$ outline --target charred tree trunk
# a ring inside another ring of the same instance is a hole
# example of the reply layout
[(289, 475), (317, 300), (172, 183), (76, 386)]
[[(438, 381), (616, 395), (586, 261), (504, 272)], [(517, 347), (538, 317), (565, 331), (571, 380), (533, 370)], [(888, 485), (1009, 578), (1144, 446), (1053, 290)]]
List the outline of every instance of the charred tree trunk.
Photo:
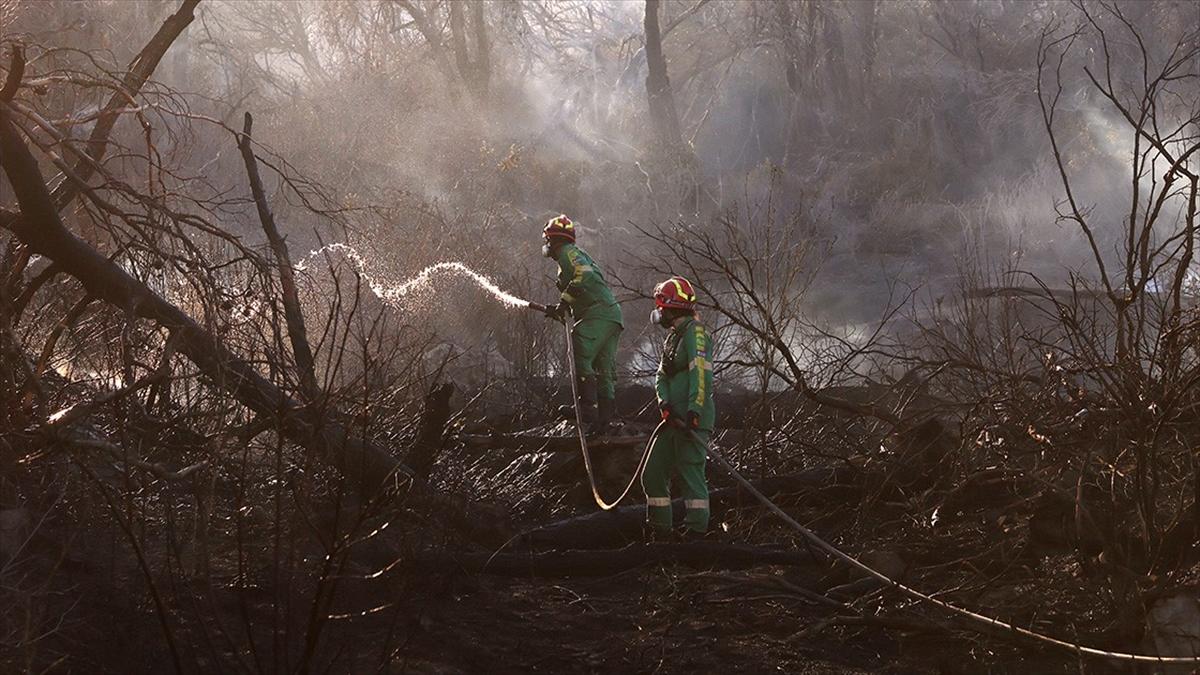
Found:
[[(86, 145), (86, 154), (95, 162), (102, 160), (107, 151), (109, 136), (123, 110), (135, 97), (155, 70), (170, 47), (194, 19), (194, 10), (201, 0), (184, 0), (179, 9), (165, 20), (161, 26), (130, 63), (126, 74), (122, 81), (123, 90), (112, 95), (100, 111)], [(7, 278), (3, 281), (12, 294), (26, 299), (16, 305), (15, 311), (19, 314), (28, 298), (57, 273), (57, 268), (52, 267), (46, 274), (38, 276), (27, 293), (20, 285), (31, 254), (27, 246), (21, 246), (5, 271)], [(76, 198), (83, 184), (64, 178), (51, 197), (60, 212)], [(87, 181), (96, 170), (92, 163), (80, 157), (73, 167), (73, 173), (82, 181)], [(14, 88), (0, 97), (4, 100), (11, 100), (21, 82), (20, 74), (13, 78), (11, 73), (7, 84)]]
[(267, 200), (252, 147), (251, 133), (253, 121), (252, 115), (246, 111), (244, 118), (244, 129), (237, 141), (246, 167), (248, 178), (260, 221), (277, 262), (286, 324), (303, 397), (310, 403), (316, 401), (319, 395), (319, 388), (316, 381), (314, 358), (309, 342), (288, 248), (276, 225)]
[(451, 40), (451, 44), (459, 74), (468, 84), (468, 88), (474, 92), (468, 81), (468, 77), (472, 70), (472, 65), (467, 44), (465, 24), (465, 20), (461, 2), (449, 2), (449, 24)]
[[(122, 112), (154, 72), (169, 48), (194, 19), (194, 10), (201, 0), (184, 0), (179, 9), (164, 21), (160, 28), (132, 61), (122, 82), (123, 90), (113, 94), (98, 114), (96, 123), (88, 139), (86, 152), (97, 164), (107, 152), (109, 136)], [(60, 211), (75, 198), (83, 187), (82, 183), (64, 179), (53, 194), (54, 203)], [(95, 172), (95, 163), (79, 159), (72, 168), (79, 181), (87, 181)]]
[(318, 434), (308, 420), (299, 415), (299, 406), (253, 368), (227, 350), (220, 340), (184, 313), (72, 233), (63, 224), (34, 158), (11, 120), (6, 106), (0, 111), (0, 164), (12, 185), (21, 211), (3, 213), (0, 224), (15, 233), (31, 250), (59, 263), (63, 270), (77, 278), (91, 294), (138, 317), (156, 321), (177, 336), (181, 352), (216, 384), (225, 388), (252, 411), (282, 419), (286, 433), (299, 443), (312, 447), (363, 491), (371, 494), (399, 476), (412, 473), (382, 449), (354, 437), (339, 425), (328, 425)]
[(785, 2), (779, 2), (774, 5), (778, 22), (781, 28), (785, 67), (785, 80), (789, 90), (794, 96), (800, 94), (802, 89), (801, 72), (801, 64), (804, 59), (797, 33), (796, 22), (789, 3)]
[(663, 52), (659, 21), (660, 0), (646, 0), (644, 24), (648, 72), (646, 84), (650, 114), (655, 133), (660, 143), (671, 148), (679, 148), (683, 145), (681, 128), (667, 69), (667, 64)]
[(869, 102), (873, 99), (874, 91), (874, 70), (878, 52), (878, 13), (880, 4), (878, 0), (867, 0), (857, 3), (856, 7), (862, 12), (861, 27), (861, 35), (863, 55), (862, 84), (864, 99)]
[[(416, 0), (399, 0), (399, 4), (413, 19), (413, 24), (429, 45), (438, 68), (453, 86), (461, 82), (471, 96), (477, 100), (484, 100), (489, 92), (491, 77), (491, 47), (484, 15), (484, 3), (480, 0), (473, 0), (468, 3), (470, 10), (471, 38), (468, 37), (467, 18), (464, 12), (464, 0), (456, 0), (449, 3), (450, 46), (444, 42), (442, 30)], [(473, 59), (469, 42), (473, 41), (475, 54)], [(454, 65), (450, 63), (449, 53), (453, 53)]]
[[(528, 434), (469, 434), (456, 437), (468, 450), (479, 451), (506, 450), (515, 455), (549, 453), (576, 453), (580, 451), (578, 438), (574, 436), (548, 436)], [(649, 433), (647, 429), (647, 435), (639, 436), (619, 436), (588, 438), (588, 449), (594, 451), (630, 451), (644, 446)]]
[(540, 553), (491, 554), (487, 553), (459, 555), (431, 554), (416, 557), (413, 562), (415, 567), (444, 572), (457, 568), (465, 571), (509, 576), (542, 577), (608, 576), (649, 564), (674, 564), (700, 569), (745, 569), (764, 565), (787, 566), (815, 566), (821, 563), (820, 558), (805, 550), (786, 550), (709, 542), (675, 543), (636, 544), (615, 550), (559, 551)]
[(447, 57), (447, 49), (442, 39), (440, 29), (436, 27), (421, 6), (412, 0), (398, 0), (398, 4), (412, 17), (414, 25), (428, 44), (435, 63), (442, 73), (451, 89), (452, 94), (457, 97), (462, 93), (458, 88), (454, 68)]
[(648, 70), (646, 84), (649, 111), (656, 141), (664, 149), (663, 156), (668, 158), (667, 172), (679, 182), (681, 197), (679, 207), (681, 211), (699, 214), (703, 207), (716, 208), (711, 199), (701, 200), (707, 196), (702, 189), (698, 161), (690, 145), (685, 141), (662, 46), (662, 35), (659, 22), (660, 0), (646, 0), (644, 20), (645, 48)]
[(774, 5), (782, 36), (785, 81), (790, 93), (789, 119), (784, 145), (783, 162), (784, 166), (790, 166), (794, 151), (800, 144), (801, 134), (802, 104), (801, 95), (810, 72), (810, 68), (804, 67), (806, 56), (802, 50), (798, 32), (797, 22), (790, 3), (777, 1)]
[(845, 99), (848, 76), (845, 60), (845, 50), (841, 27), (836, 17), (831, 13), (826, 11), (823, 17), (823, 40), (825, 44), (827, 80), (826, 84), (833, 95), (836, 103), (841, 104)]
[(426, 395), (422, 415), (413, 447), (407, 462), (422, 481), (427, 479), (439, 453), (444, 447), (446, 426), (451, 414), (450, 400), (455, 388), (451, 384), (447, 383), (435, 387)]
[(484, 1), (476, 0), (471, 5), (471, 16), (475, 46), (474, 78), (477, 89), (477, 97), (486, 97), (489, 91), (491, 72), (490, 46), (484, 14)]

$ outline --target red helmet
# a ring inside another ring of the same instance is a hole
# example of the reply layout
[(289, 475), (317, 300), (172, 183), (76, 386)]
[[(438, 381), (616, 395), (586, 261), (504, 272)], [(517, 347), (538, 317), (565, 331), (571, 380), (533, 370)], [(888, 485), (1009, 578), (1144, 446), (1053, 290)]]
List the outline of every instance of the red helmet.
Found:
[(677, 309), (690, 311), (694, 310), (697, 299), (692, 284), (684, 278), (679, 276), (673, 276), (655, 287), (654, 294), (655, 306), (660, 309)]
[(549, 220), (543, 230), (543, 237), (548, 240), (552, 237), (560, 237), (574, 243), (576, 239), (574, 224), (568, 216), (564, 215), (559, 215)]

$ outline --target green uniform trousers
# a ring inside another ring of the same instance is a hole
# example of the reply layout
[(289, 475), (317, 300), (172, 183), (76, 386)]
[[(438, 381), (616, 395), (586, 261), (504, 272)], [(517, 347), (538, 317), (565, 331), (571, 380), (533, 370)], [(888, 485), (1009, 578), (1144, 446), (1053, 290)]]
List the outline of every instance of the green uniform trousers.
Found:
[(678, 475), (682, 483), (682, 490), (686, 512), (684, 524), (688, 529), (702, 533), (707, 530), (710, 515), (708, 490), (705, 475), (706, 456), (709, 433), (704, 431), (695, 432), (696, 439), (685, 430), (667, 426), (663, 428), (655, 440), (641, 478), (647, 501), (647, 521), (658, 531), (669, 531), (672, 526), (672, 512), (670, 490), (672, 476)]
[(623, 329), (620, 323), (606, 319), (585, 318), (575, 323), (572, 331), (573, 347), (577, 377), (582, 380), (594, 377), (597, 379), (597, 396), (601, 399), (615, 399), (616, 356), (620, 333)]

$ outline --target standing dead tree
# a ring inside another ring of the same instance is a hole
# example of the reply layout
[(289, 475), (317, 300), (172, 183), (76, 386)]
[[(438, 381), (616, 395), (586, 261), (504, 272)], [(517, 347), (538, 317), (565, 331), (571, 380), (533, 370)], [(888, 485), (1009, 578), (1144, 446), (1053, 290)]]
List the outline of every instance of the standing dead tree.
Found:
[(470, 11), (471, 35), (473, 39), (475, 56), (472, 58), (468, 44), (466, 21), (463, 11), (463, 2), (449, 2), (451, 41), (459, 73), (468, 89), (478, 101), (487, 97), (491, 75), (491, 47), (488, 39), (483, 0), (475, 0), (468, 3)]
[[(1060, 219), (1075, 226), (1089, 245), (1103, 300), (1099, 306), (1112, 329), (1111, 339), (1100, 341), (1089, 325), (1069, 319), (1081, 314), (1078, 297), (1067, 303), (1048, 294), (1045, 299), (1063, 319), (1061, 324), (1074, 370), (1086, 373), (1085, 387), (1122, 413), (1105, 460), (1111, 464), (1120, 456), (1132, 458), (1135, 479), (1133, 489), (1141, 522), (1140, 565), (1154, 566), (1170, 529), (1182, 526), (1192, 533), (1200, 523), (1195, 517), (1181, 523), (1177, 514), (1164, 514), (1160, 497), (1170, 475), (1193, 463), (1178, 454), (1179, 426), (1195, 403), (1200, 364), (1190, 346), (1200, 318), (1183, 303), (1192, 277), (1197, 219), (1200, 99), (1196, 99), (1200, 28), (1183, 33), (1174, 44), (1150, 44), (1117, 4), (1076, 2), (1084, 24), (1062, 35), (1047, 29), (1039, 51), (1039, 96), (1045, 127), (1065, 197), (1059, 208)], [(1130, 188), (1127, 218), (1123, 219), (1118, 258), (1108, 255), (1099, 219), (1092, 213), (1072, 174), (1070, 148), (1064, 144), (1061, 102), (1075, 44), (1090, 40), (1102, 56), (1096, 69), (1086, 63), (1081, 69), (1094, 94), (1127, 125)], [(1193, 509), (1200, 509), (1200, 471), (1189, 469), (1196, 486)], [(1074, 282), (1086, 290), (1091, 284), (1084, 278)], [(1137, 64), (1137, 72), (1127, 72), (1127, 64)]]
[[(483, 0), (474, 0), (448, 3), (448, 19), (451, 43), (447, 46), (441, 26), (441, 19), (437, 14), (437, 6), (430, 7), (420, 0), (395, 0), (412, 18), (412, 24), (425, 40), (439, 69), (453, 86), (458, 79), (474, 99), (482, 101), (487, 97), (492, 77), (491, 43), (489, 39)], [(464, 5), (469, 6), (471, 30), (468, 36), (466, 16), (463, 9)], [(451, 66), (449, 54), (453, 54), (455, 67)]]
[(56, 206), (60, 210), (76, 197), (90, 179), (109, 148), (109, 138), (117, 121), (125, 109), (153, 74), (167, 51), (194, 19), (196, 7), (201, 0), (185, 0), (177, 11), (168, 17), (130, 64), (122, 82), (122, 89), (113, 93), (96, 117), (97, 121), (86, 143), (87, 158), (80, 157), (71, 168), (76, 180), (62, 180), (53, 195)]
[(660, 28), (659, 15), (661, 11), (661, 0), (646, 0), (643, 22), (647, 71), (645, 83), (649, 113), (656, 143), (667, 159), (664, 173), (678, 177), (682, 184), (680, 208), (683, 212), (697, 213), (701, 211), (703, 193), (698, 160), (690, 144), (684, 140), (674, 92), (668, 72), (667, 62), (663, 49), (663, 35)]
[[(717, 234), (679, 225), (641, 228), (641, 232), (674, 261), (674, 271), (685, 275), (700, 289), (704, 304), (729, 323), (731, 330), (761, 345), (760, 361), (735, 362), (731, 365), (766, 367), (774, 378), (815, 403), (841, 411), (874, 418), (894, 426), (900, 424), (904, 414), (878, 402), (850, 400), (821, 390), (826, 386), (843, 383), (874, 349), (885, 325), (896, 310), (891, 306), (873, 334), (851, 341), (802, 318), (801, 310), (805, 294), (820, 269), (815, 253), (821, 244), (803, 229), (803, 222), (797, 216), (776, 224), (773, 208), (768, 205), (762, 213), (750, 213), (750, 206), (742, 219), (732, 210), (721, 219), (721, 228)], [(809, 372), (809, 364), (821, 364), (821, 372)], [(641, 265), (652, 270), (653, 261), (643, 260)], [(813, 383), (814, 375), (822, 381)]]
[(647, 92), (650, 115), (657, 138), (664, 147), (676, 148), (684, 144), (673, 91), (667, 69), (667, 63), (663, 52), (662, 41), (659, 24), (660, 0), (646, 0), (644, 19), (645, 43), (648, 73), (645, 84)]
[(253, 151), (251, 132), (253, 121), (251, 114), (246, 112), (243, 131), (238, 140), (238, 145), (245, 164), (253, 197), (261, 224), (276, 259), (282, 291), (282, 299), (288, 331), (303, 396), (311, 403), (317, 400), (319, 392), (315, 374), (314, 358), (309, 343), (295, 278), (295, 273), (286, 243), (280, 234), (269, 206)]

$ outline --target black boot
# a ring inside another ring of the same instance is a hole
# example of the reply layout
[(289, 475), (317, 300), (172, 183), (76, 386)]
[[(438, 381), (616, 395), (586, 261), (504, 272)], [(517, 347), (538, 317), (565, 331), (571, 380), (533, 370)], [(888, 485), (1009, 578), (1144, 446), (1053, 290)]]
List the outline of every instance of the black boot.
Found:
[(577, 403), (580, 407), (580, 416), (585, 426), (590, 426), (595, 424), (597, 419), (597, 391), (598, 393), (597, 381), (595, 377), (580, 378), (579, 389), (579, 399)]
[(615, 400), (608, 398), (598, 398), (597, 403), (597, 418), (594, 424), (590, 425), (588, 432), (588, 436), (600, 436), (609, 431), (614, 414), (615, 408)]
[[(585, 378), (580, 380), (578, 388), (579, 397), (575, 404), (579, 406), (579, 413), (586, 428), (595, 424), (597, 416), (596, 399), (597, 387), (595, 378)], [(576, 420), (575, 406), (565, 405), (558, 408), (559, 416), (572, 422)]]
[(673, 531), (660, 529), (648, 522), (643, 522), (642, 525), (641, 539), (643, 544), (669, 543), (673, 543), (675, 538)]

